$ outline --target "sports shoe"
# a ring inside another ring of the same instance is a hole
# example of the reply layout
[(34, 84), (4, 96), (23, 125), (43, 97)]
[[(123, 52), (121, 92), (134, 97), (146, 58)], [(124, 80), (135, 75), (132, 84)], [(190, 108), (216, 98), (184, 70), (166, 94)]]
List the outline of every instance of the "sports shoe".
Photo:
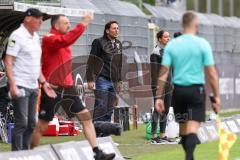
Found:
[(115, 157), (115, 153), (108, 153), (110, 154), (105, 153), (101, 150), (100, 150), (96, 153), (95, 154), (94, 159), (97, 160), (113, 160)]
[(176, 142), (176, 141), (166, 137), (166, 136), (162, 138), (160, 138), (162, 142), (163, 140), (165, 143), (163, 144), (178, 144), (178, 142)]
[(151, 140), (151, 144), (164, 144), (166, 142), (160, 139), (162, 138), (157, 137), (156, 138), (152, 138)]

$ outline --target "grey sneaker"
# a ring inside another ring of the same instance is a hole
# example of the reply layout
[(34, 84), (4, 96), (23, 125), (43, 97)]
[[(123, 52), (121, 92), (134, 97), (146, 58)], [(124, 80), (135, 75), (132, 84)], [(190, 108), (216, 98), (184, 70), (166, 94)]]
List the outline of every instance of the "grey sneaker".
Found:
[(101, 150), (100, 150), (96, 153), (95, 154), (94, 159), (97, 160), (113, 160), (115, 157), (115, 153), (108, 153), (110, 154), (105, 153)]

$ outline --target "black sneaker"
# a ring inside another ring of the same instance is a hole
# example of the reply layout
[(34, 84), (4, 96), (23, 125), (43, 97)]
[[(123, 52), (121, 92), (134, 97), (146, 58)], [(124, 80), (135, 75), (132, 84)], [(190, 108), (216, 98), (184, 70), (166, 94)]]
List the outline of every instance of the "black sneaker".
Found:
[(154, 138), (151, 139), (151, 144), (161, 144), (162, 142), (160, 138), (158, 137)]
[(177, 144), (179, 143), (175, 141), (177, 140), (173, 140), (169, 138), (167, 138), (166, 136), (162, 138), (159, 138), (166, 143), (163, 144)]
[(96, 153), (95, 154), (94, 159), (97, 160), (113, 160), (115, 157), (115, 153), (108, 153), (110, 154), (105, 153), (101, 150), (100, 150)]

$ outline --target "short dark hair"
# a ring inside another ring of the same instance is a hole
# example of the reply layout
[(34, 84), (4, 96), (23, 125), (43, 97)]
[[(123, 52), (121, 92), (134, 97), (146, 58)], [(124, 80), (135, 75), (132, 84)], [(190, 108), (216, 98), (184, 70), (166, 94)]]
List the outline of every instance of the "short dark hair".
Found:
[(195, 12), (192, 11), (188, 11), (184, 13), (182, 19), (182, 25), (184, 28), (189, 26), (191, 24), (193, 20), (197, 18), (197, 16)]
[(51, 18), (51, 27), (54, 27), (56, 23), (59, 19), (60, 17), (65, 16), (63, 17), (67, 16), (63, 14), (56, 14), (58, 15), (53, 15)]
[(157, 33), (156, 37), (158, 41), (159, 38), (162, 38), (164, 33), (168, 31), (162, 30), (161, 30)]
[(107, 37), (107, 33), (106, 30), (110, 29), (111, 25), (115, 23), (118, 24), (120, 24), (116, 21), (109, 21), (109, 22), (105, 24), (104, 35), (104, 37)]
[(175, 32), (173, 36), (175, 38), (176, 38), (182, 35), (182, 33), (180, 32)]

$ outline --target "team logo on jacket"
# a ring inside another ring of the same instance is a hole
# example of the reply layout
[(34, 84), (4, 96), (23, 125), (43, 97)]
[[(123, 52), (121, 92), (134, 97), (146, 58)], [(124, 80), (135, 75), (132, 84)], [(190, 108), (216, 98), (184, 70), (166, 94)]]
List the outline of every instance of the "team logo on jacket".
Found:
[(120, 45), (121, 44), (117, 43), (116, 44), (117, 49), (120, 49)]

